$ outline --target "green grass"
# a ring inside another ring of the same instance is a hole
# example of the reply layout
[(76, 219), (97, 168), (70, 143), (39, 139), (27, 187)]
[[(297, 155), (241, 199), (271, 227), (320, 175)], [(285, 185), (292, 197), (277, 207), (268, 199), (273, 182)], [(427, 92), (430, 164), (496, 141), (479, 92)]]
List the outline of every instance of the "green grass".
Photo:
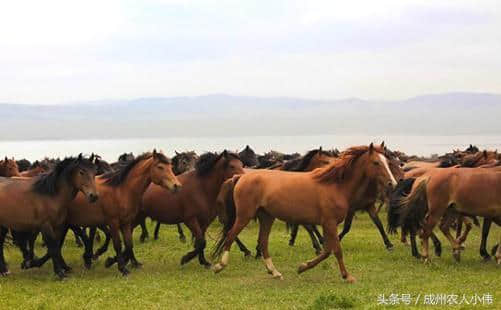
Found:
[[(11, 246), (6, 249), (6, 257), (10, 265), (11, 275), (0, 279), (0, 308), (43, 309), (213, 309), (341, 309), (345, 308), (362, 309), (378, 308), (377, 299), (379, 294), (409, 294), (413, 297), (426, 294), (492, 294), (494, 301), (491, 309), (501, 309), (501, 267), (492, 262), (482, 263), (478, 254), (479, 228), (474, 228), (467, 242), (467, 248), (462, 254), (462, 261), (458, 264), (452, 259), (449, 243), (440, 235), (444, 247), (443, 258), (434, 258), (429, 266), (411, 257), (409, 248), (399, 243), (397, 236), (390, 236), (396, 248), (392, 253), (385, 250), (378, 232), (365, 214), (358, 214), (351, 231), (343, 241), (343, 252), (347, 268), (359, 281), (352, 285), (342, 282), (335, 259), (333, 255), (315, 268), (300, 275), (296, 273), (297, 266), (302, 262), (313, 257), (313, 251), (305, 230), (300, 230), (296, 246), (289, 247), (284, 223), (276, 222), (270, 240), (270, 251), (276, 267), (284, 275), (284, 281), (270, 279), (262, 262), (243, 257), (236, 246), (232, 248), (229, 266), (217, 276), (212, 271), (201, 268), (196, 259), (185, 266), (179, 266), (180, 259), (192, 246), (178, 242), (175, 226), (163, 226), (159, 241), (149, 241), (143, 244), (138, 242), (139, 230), (135, 234), (135, 248), (138, 259), (144, 264), (142, 269), (132, 271), (129, 277), (121, 277), (115, 266), (110, 269), (103, 268), (104, 256), (89, 270), (84, 270), (81, 258), (82, 250), (75, 246), (73, 236), (69, 235), (63, 254), (74, 272), (65, 281), (56, 281), (50, 263), (40, 269), (20, 270), (21, 257), (19, 251)], [(244, 242), (252, 249), (256, 246), (257, 225), (253, 223), (240, 234)], [(219, 226), (213, 225), (208, 234), (208, 243), (211, 248)], [(499, 239), (500, 228), (493, 225), (489, 246)], [(417, 307), (401, 305), (387, 307), (393, 309), (409, 309)], [(46, 250), (37, 245), (38, 256)], [(468, 310), (472, 306), (461, 306)]]

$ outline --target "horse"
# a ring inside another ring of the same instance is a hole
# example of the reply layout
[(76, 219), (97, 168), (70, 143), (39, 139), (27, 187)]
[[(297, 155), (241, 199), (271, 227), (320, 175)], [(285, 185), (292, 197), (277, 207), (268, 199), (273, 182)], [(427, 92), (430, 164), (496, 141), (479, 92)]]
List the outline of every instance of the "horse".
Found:
[(26, 159), (22, 159), (20, 160), (16, 160), (16, 162), (18, 166), (19, 172), (22, 172), (27, 170), (30, 169), (31, 165), (32, 165), (31, 162)]
[[(309, 151), (302, 157), (287, 161), (279, 167), (275, 168), (284, 171), (308, 172), (328, 164), (337, 157), (334, 152), (324, 151), (321, 146), (320, 148)], [(302, 226), (305, 228), (309, 235), (312, 242), (312, 245), (317, 255), (321, 253), (321, 245), (323, 242), (323, 237), (315, 225), (302, 224)], [(290, 227), (291, 234), (290, 235), (289, 246), (293, 246), (295, 242), (300, 224), (294, 223), (287, 223), (288, 227)], [(256, 258), (261, 257), (261, 252), (258, 246), (257, 249)]]
[[(437, 170), (432, 175), (424, 175), (412, 180), (412, 188), (410, 194), (400, 200), (400, 204), (396, 205), (394, 212), (398, 214), (399, 221), (411, 231), (418, 231), (422, 242), (423, 257), (426, 262), (430, 261), (428, 253), (428, 239), (434, 227), (447, 212), (451, 210), (458, 213), (489, 218), (501, 225), (501, 194), (499, 190), (501, 186), (501, 174), (498, 170), (478, 168), (448, 168)], [(460, 259), (461, 243), (451, 235), (449, 229), (440, 225), (440, 228), (452, 245), (453, 256), (458, 262)], [(497, 263), (501, 265), (501, 250), (499, 247), (496, 254)]]
[(142, 208), (135, 223), (142, 221), (147, 216), (160, 223), (171, 224), (184, 223), (190, 230), (194, 238), (194, 249), (182, 257), (181, 264), (186, 264), (197, 255), (202, 266), (210, 266), (204, 255), (204, 250), (206, 245), (205, 234), (207, 228), (216, 216), (216, 198), (223, 182), (234, 175), (243, 173), (243, 164), (237, 154), (226, 151), (219, 154), (209, 152), (201, 155), (195, 166), (195, 170), (186, 172), (177, 177), (183, 185), (180, 191), (174, 195), (153, 184), (145, 192), (142, 203)]
[[(377, 228), (382, 238), (386, 249), (390, 251), (393, 250), (393, 246), (386, 233), (382, 223), (378, 215), (378, 208), (375, 206), (377, 201), (387, 202), (389, 199), (389, 193), (379, 188), (377, 182), (372, 182), (367, 189), (365, 198), (358, 203), (360, 204), (352, 204), (345, 219), (343, 229), (339, 236), (340, 242), (346, 234), (350, 231), (352, 222), (355, 214), (358, 211), (366, 211)], [(390, 151), (385, 147), (384, 142), (379, 146), (384, 152), (385, 156), (388, 160), (388, 165), (392, 173), (396, 180), (400, 180), (404, 175), (400, 165), (400, 160)]]
[(40, 161), (35, 161), (30, 167), (30, 168), (25, 170), (20, 173), (20, 176), (25, 177), (34, 177), (39, 175), (45, 173), (51, 169), (46, 163), (38, 162)]
[(242, 161), (245, 168), (250, 168), (258, 165), (258, 158), (256, 154), (252, 148), (248, 145), (246, 145), (246, 146), (243, 150), (238, 153), (238, 155)]
[(370, 182), (376, 182), (386, 185), (395, 185), (396, 181), (388, 166), (388, 161), (380, 147), (375, 147), (372, 143), (368, 146), (352, 147), (343, 152), (339, 159), (324, 167), (310, 172), (291, 172), (275, 170), (263, 170), (234, 177), (235, 185), (230, 202), (226, 207), (227, 221), (223, 228), (222, 233), (213, 253), (214, 257), (221, 256), (220, 262), (214, 265), (213, 269), (215, 273), (222, 271), (228, 264), (230, 248), (235, 238), (248, 223), (256, 216), (259, 220), (259, 236), (258, 241), (263, 252), (264, 262), (267, 270), (273, 277), (283, 279), (282, 275), (274, 266), (268, 251), (268, 240), (270, 231), (275, 218), (290, 222), (313, 224), (321, 224), (324, 231), (324, 251), (314, 259), (300, 265), (297, 273), (301, 273), (312, 268), (325, 259), (333, 252), (337, 259), (342, 277), (351, 284), (357, 280), (348, 272), (343, 261), (342, 253), (337, 234), (337, 225), (343, 221), (351, 205), (356, 204), (363, 199)]
[(54, 272), (59, 278), (63, 278), (69, 270), (65, 264), (58, 245), (60, 241), (67, 212), (67, 204), (75, 198), (78, 192), (82, 192), (82, 197), (90, 203), (95, 203), (98, 199), (98, 192), (94, 183), (95, 167), (92, 157), (87, 159), (80, 154), (77, 158), (69, 157), (60, 162), (50, 173), (34, 178), (0, 178), (0, 275), (5, 275), (9, 273), (5, 263), (3, 252), (3, 246), (8, 229), (19, 232), (41, 232), (48, 248), (48, 256), (52, 259)]
[[(132, 225), (140, 208), (143, 195), (152, 182), (163, 191), (177, 192), (181, 188), (181, 184), (173, 173), (170, 159), (155, 150), (151, 153), (145, 153), (124, 165), (118, 170), (96, 177), (96, 185), (100, 193), (101, 198), (95, 205), (91, 205), (85, 201), (81, 195), (77, 196), (75, 200), (68, 205), (68, 215), (65, 224), (75, 227), (90, 227), (95, 226), (108, 227), (113, 243), (114, 249), (117, 255), (118, 269), (124, 276), (130, 273), (125, 264), (130, 260), (134, 268), (141, 265), (134, 256), (132, 238)], [(87, 238), (83, 235), (85, 249), (83, 256), (86, 268), (91, 268), (92, 254), (93, 238)], [(44, 263), (44, 257), (34, 263), (36, 267)], [(121, 233), (124, 240), (125, 249), (122, 254)], [(108, 262), (106, 266), (111, 266)]]
[(16, 177), (20, 176), (20, 174), (17, 162), (13, 159), (9, 159), (8, 160), (7, 155), (4, 160), (0, 161), (0, 177)]
[[(175, 175), (179, 175), (187, 171), (193, 170), (197, 161), (199, 158), (197, 154), (193, 151), (183, 152), (180, 153), (176, 151), (175, 152), (176, 155), (172, 158), (173, 167), (173, 171)], [(142, 233), (140, 238), (141, 242), (148, 238), (148, 234), (147, 229), (145, 223), (141, 223)], [(186, 240), (182, 227), (178, 222), (177, 227), (180, 241), (184, 243)], [(154, 240), (158, 240), (159, 234), (160, 224), (161, 223), (157, 222), (154, 232)]]

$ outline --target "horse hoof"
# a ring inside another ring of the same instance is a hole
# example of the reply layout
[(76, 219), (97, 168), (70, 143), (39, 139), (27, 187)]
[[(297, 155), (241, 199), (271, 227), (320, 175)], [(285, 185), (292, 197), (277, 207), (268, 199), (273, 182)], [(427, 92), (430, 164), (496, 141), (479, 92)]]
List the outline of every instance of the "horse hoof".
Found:
[(142, 268), (143, 264), (139, 262), (132, 262), (131, 265), (133, 268), (138, 269)]
[(95, 254), (92, 256), (92, 260), (97, 261), (99, 259), (99, 255)]
[(212, 265), (209, 263), (208, 262), (200, 264), (206, 269), (210, 269)]
[(0, 276), (8, 276), (10, 273), (10, 271), (6, 269), (7, 270), (0, 271)]
[(65, 274), (67, 274), (72, 273), (73, 269), (71, 267), (67, 266), (66, 266), (62, 268), (64, 269), (63, 270)]
[(127, 276), (131, 273), (130, 272), (127, 268), (123, 267), (125, 268), (120, 269), (120, 272), (123, 274), (121, 275), (125, 277)]
[(456, 262), (460, 262), (460, 249), (457, 249), (453, 251), (453, 256), (456, 261)]
[(105, 262), (105, 266), (106, 268), (110, 268), (114, 263), (114, 261), (115, 263), (114, 258), (110, 257), (108, 257)]
[(56, 277), (57, 275), (58, 280), (65, 280), (63, 279), (67, 277), (67, 276), (63, 270), (60, 270), (56, 272)]
[(181, 260), (181, 263), (179, 264), (183, 265), (185, 264), (189, 261), (188, 257), (184, 256), (183, 256)]
[(33, 267), (32, 265), (32, 261), (30, 260), (26, 260), (22, 262), (21, 265), (21, 269), (31, 269), (29, 268)]
[(92, 266), (92, 263), (88, 262), (86, 262), (85, 261), (84, 266), (87, 270), (90, 270)]
[(140, 242), (143, 243), (148, 239), (148, 236), (141, 236), (140, 238)]
[(491, 260), (491, 256), (490, 255), (486, 255), (482, 257), (482, 261), (485, 262), (489, 262)]
[(386, 246), (386, 249), (391, 252), (392, 251), (394, 250), (394, 246), (391, 244), (390, 244)]
[(428, 257), (422, 257), (423, 261), (425, 265), (430, 264), (431, 264), (431, 259)]
[(224, 266), (222, 264), (218, 263), (212, 266), (212, 270), (217, 274), (218, 273), (224, 269)]
[(300, 274), (305, 271), (307, 270), (308, 265), (305, 263), (303, 263), (300, 265), (299, 266), (297, 271), (299, 275)]
[(346, 282), (351, 284), (356, 283), (357, 279), (356, 281), (356, 278), (351, 275), (348, 275), (345, 280), (346, 280)]
[(249, 251), (246, 251), (245, 250), (244, 255), (245, 258), (253, 256), (251, 255), (253, 254)]
[(180, 242), (185, 243), (186, 243), (186, 237), (182, 236), (179, 237)]
[(275, 279), (283, 280), (283, 277), (281, 273), (277, 272), (274, 274), (272, 274), (272, 278)]

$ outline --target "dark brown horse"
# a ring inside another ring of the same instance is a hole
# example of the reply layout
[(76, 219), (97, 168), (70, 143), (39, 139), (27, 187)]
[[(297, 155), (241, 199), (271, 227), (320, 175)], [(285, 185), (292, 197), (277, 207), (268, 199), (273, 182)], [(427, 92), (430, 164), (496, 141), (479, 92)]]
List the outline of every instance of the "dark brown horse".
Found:
[(6, 156), (5, 159), (1, 161), (0, 162), (0, 177), (16, 177), (20, 176), (19, 168), (18, 167), (17, 162), (13, 159), (8, 159)]
[(8, 273), (3, 254), (3, 245), (8, 229), (18, 232), (41, 232), (48, 247), (48, 255), (53, 261), (54, 272), (61, 278), (65, 276), (67, 269), (61, 254), (59, 244), (63, 230), (67, 212), (67, 205), (74, 199), (78, 192), (82, 192), (82, 197), (91, 203), (95, 202), (98, 197), (94, 181), (95, 169), (93, 159), (84, 159), (81, 154), (78, 158), (67, 158), (62, 161), (49, 173), (36, 178), (0, 178), (0, 274), (4, 275)]
[[(171, 162), (164, 154), (153, 151), (153, 153), (146, 153), (121, 166), (119, 170), (101, 176), (96, 178), (96, 184), (101, 197), (97, 204), (91, 205), (84, 200), (80, 195), (68, 206), (68, 214), (66, 222), (68, 226), (82, 227), (103, 226), (109, 228), (115, 251), (117, 255), (118, 269), (124, 276), (129, 273), (126, 265), (130, 259), (135, 268), (141, 265), (134, 256), (132, 248), (132, 225), (139, 211), (143, 194), (151, 183), (158, 184), (158, 188), (165, 192), (170, 191), (175, 192), (182, 186), (172, 172)], [(92, 244), (93, 240), (84, 238), (85, 248), (84, 258), (86, 267), (90, 268), (92, 256)], [(121, 232), (125, 245), (125, 250), (122, 254), (122, 245), (120, 237)], [(43, 263), (44, 258), (39, 262), (35, 262), (35, 267)], [(107, 266), (111, 265), (108, 261)]]
[(205, 234), (207, 228), (216, 216), (216, 198), (222, 183), (233, 175), (243, 173), (243, 165), (239, 158), (236, 154), (225, 151), (220, 154), (208, 153), (203, 154), (197, 162), (195, 171), (189, 171), (177, 177), (183, 185), (182, 189), (174, 195), (154, 185), (150, 186), (143, 197), (143, 207), (138, 218), (139, 222), (147, 216), (161, 223), (170, 224), (184, 223), (190, 230), (195, 240), (194, 245), (194, 250), (186, 254), (181, 260), (181, 264), (185, 264), (198, 255), (201, 265), (210, 266), (204, 255), (204, 249), (206, 245)]
[(306, 224), (322, 224), (325, 240), (323, 253), (312, 260), (300, 265), (298, 271), (300, 273), (312, 268), (329, 256), (333, 252), (338, 261), (342, 277), (349, 282), (355, 282), (355, 278), (346, 271), (337, 234), (337, 225), (343, 221), (351, 205), (357, 205), (363, 200), (370, 183), (377, 182), (387, 186), (396, 182), (389, 168), (387, 160), (382, 149), (371, 144), (370, 146), (353, 147), (345, 151), (340, 158), (327, 166), (307, 173), (289, 172), (274, 170), (262, 170), (235, 177), (236, 181), (232, 197), (234, 204), (227, 205), (227, 223), (224, 227), (222, 236), (216, 247), (214, 255), (222, 255), (220, 262), (214, 266), (214, 271), (219, 272), (228, 265), (230, 248), (235, 238), (248, 223), (256, 216), (259, 220), (259, 243), (262, 250), (266, 269), (275, 278), (282, 278), (281, 274), (274, 266), (268, 251), (268, 240), (270, 231), (275, 218), (290, 222)]

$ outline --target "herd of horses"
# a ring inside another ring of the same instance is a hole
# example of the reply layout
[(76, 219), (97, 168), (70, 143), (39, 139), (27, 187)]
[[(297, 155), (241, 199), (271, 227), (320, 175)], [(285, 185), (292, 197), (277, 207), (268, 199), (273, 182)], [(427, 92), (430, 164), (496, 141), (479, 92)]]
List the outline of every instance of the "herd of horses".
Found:
[[(134, 254), (132, 234), (137, 225), (141, 227), (141, 243), (150, 237), (145, 222), (147, 217), (157, 222), (153, 237), (157, 239), (161, 224), (177, 224), (180, 241), (186, 240), (181, 223), (190, 229), (194, 248), (180, 259), (183, 265), (197, 257), (200, 264), (220, 273), (228, 264), (231, 245), (235, 242), (246, 257), (252, 253), (238, 236), (251, 220), (257, 220), (259, 227), (255, 258), (262, 257), (267, 271), (275, 278), (283, 278), (273, 263), (268, 248), (269, 236), (275, 219), (285, 221), (291, 233), (289, 244), (293, 245), (300, 225), (309, 233), (316, 256), (298, 267), (299, 274), (314, 267), (332, 254), (336, 257), (342, 278), (351, 283), (357, 281), (345, 268), (340, 242), (349, 231), (356, 211), (366, 211), (381, 235), (385, 247), (390, 251), (394, 248), (378, 215), (383, 205), (388, 207), (388, 232), (393, 233), (401, 228), (401, 242), (411, 241), (412, 255), (430, 261), (428, 241), (432, 237), (436, 255), (441, 255), (441, 242), (432, 231), (437, 224), (452, 246), (453, 255), (458, 261), (473, 222), (478, 224), (478, 217), (484, 218), (480, 253), (484, 260), (491, 259), (487, 249), (487, 239), (492, 222), (501, 225), (501, 156), (494, 151), (482, 151), (471, 145), (467, 149), (429, 158), (418, 158), (371, 143), (367, 146), (354, 146), (343, 151), (315, 149), (303, 155), (274, 152), (258, 155), (247, 145), (239, 154), (225, 150), (219, 153), (208, 152), (199, 156), (194, 152), (176, 153), (172, 159), (155, 150), (135, 157), (131, 152), (121, 155), (117, 162), (109, 164), (96, 155), (41, 160), (34, 163), (6, 158), (0, 161), (0, 276), (10, 274), (4, 256), (4, 244), (13, 242), (20, 250), (23, 257), (21, 269), (40, 267), (50, 259), (57, 278), (64, 278), (71, 270), (61, 254), (67, 232), (72, 229), (78, 244), (84, 246), (83, 261), (87, 269), (113, 244), (114, 254), (105, 260), (106, 268), (116, 264), (123, 276), (129, 273), (128, 265), (134, 268), (142, 266)], [(221, 224), (221, 234), (212, 253), (213, 265), (205, 258), (206, 230), (216, 218)], [(35, 241), (41, 234), (47, 252), (41, 257), (35, 256)], [(102, 246), (94, 252), (94, 240), (101, 236), (98, 230), (106, 237)], [(491, 251), (501, 265), (501, 248), (498, 243)], [(417, 250), (416, 235), (422, 239), (422, 254)], [(338, 236), (338, 225), (344, 223), (342, 232)], [(456, 230), (456, 236), (451, 235), (451, 228)], [(316, 227), (321, 226), (323, 234)]]

